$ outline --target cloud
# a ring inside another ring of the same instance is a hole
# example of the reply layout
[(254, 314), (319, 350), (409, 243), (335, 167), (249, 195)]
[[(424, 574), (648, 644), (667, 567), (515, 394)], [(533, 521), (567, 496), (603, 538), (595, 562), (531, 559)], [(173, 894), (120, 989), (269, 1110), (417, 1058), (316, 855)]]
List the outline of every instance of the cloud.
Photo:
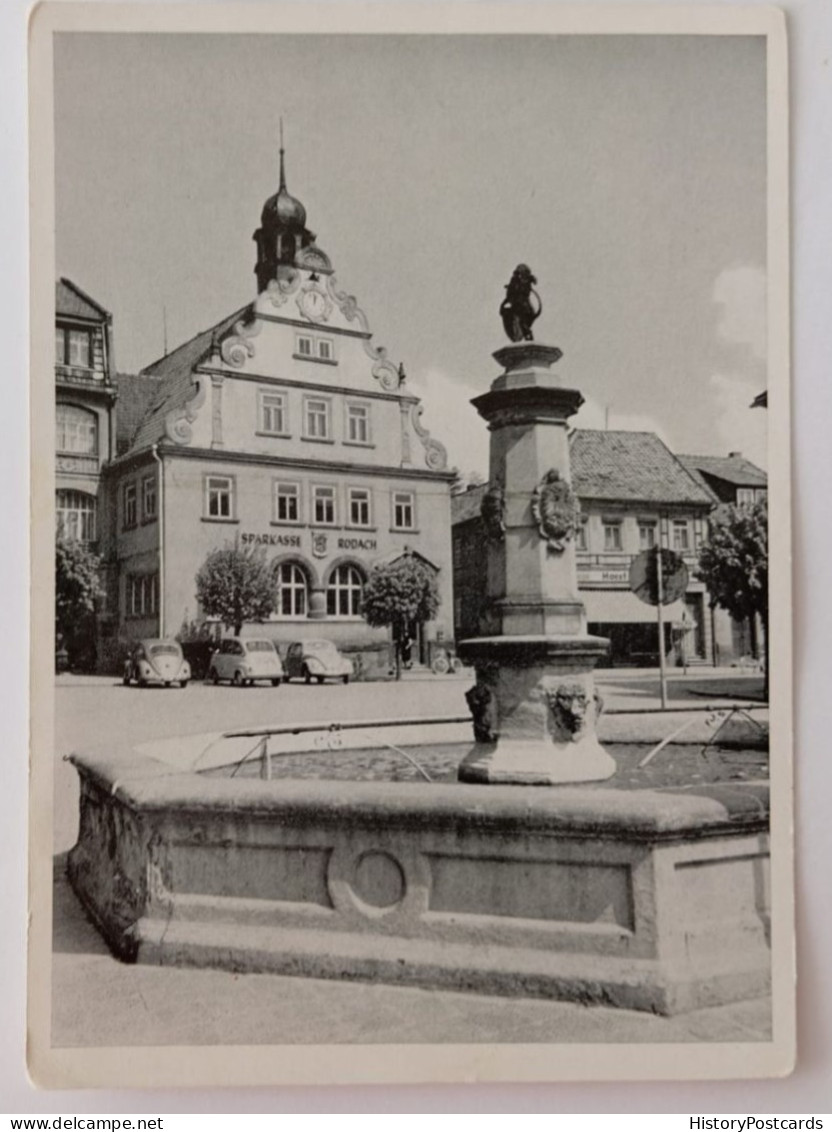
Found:
[(710, 379), (710, 390), (715, 402), (716, 416), (715, 428), (721, 454), (726, 454), (731, 451), (738, 451), (754, 463), (765, 469), (767, 465), (767, 409), (750, 409), (751, 402), (760, 389), (754, 381), (733, 373), (716, 373)]
[(713, 301), (720, 308), (717, 325), (717, 333), (725, 341), (747, 347), (756, 361), (765, 361), (767, 354), (766, 289), (766, 274), (761, 268), (754, 266), (738, 266), (723, 270), (716, 279), (713, 292)]
[(489, 463), (489, 434), (485, 423), (470, 402), (472, 398), (486, 391), (487, 386), (475, 387), (436, 369), (431, 369), (415, 378), (408, 378), (408, 386), (424, 401), (425, 409), (421, 424), (429, 429), (432, 437), (442, 442), (448, 450), (448, 467), (458, 467), (463, 473), (476, 472), (487, 478)]

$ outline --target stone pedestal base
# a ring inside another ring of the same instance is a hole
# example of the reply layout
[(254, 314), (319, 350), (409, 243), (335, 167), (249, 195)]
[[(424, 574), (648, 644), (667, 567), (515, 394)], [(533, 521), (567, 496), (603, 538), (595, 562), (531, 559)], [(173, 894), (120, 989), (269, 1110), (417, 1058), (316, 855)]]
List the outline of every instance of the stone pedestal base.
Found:
[(603, 706), (594, 686), (593, 667), (606, 652), (607, 641), (593, 636), (504, 636), (461, 641), (458, 654), (476, 669), (477, 683), (466, 695), (472, 713), (476, 745), (458, 767), (459, 781), (485, 783), (557, 785), (605, 780), (615, 774), (616, 764), (596, 740), (596, 719)]
[(555, 745), (531, 741), (510, 741), (493, 744), (476, 744), (460, 764), (457, 778), (463, 782), (489, 784), (561, 785), (606, 780), (616, 772), (615, 760), (603, 749), (593, 733), (573, 743)]

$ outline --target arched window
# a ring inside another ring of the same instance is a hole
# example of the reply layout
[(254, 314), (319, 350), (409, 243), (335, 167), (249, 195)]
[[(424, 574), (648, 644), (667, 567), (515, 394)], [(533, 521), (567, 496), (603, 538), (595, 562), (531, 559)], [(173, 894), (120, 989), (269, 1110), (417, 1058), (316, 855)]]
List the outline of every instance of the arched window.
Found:
[(337, 567), (332, 573), (327, 591), (327, 611), (329, 616), (360, 617), (360, 608), (363, 589), (363, 576), (356, 566), (344, 564)]
[(96, 414), (92, 412), (73, 405), (60, 404), (56, 405), (56, 451), (62, 453), (72, 453), (90, 455), (98, 455), (98, 423)]
[(306, 617), (308, 603), (307, 599), (308, 583), (307, 576), (301, 567), (292, 562), (279, 564), (276, 574), (278, 597), (276, 613), (278, 617)]
[(58, 534), (68, 540), (93, 543), (96, 539), (96, 516), (97, 504), (94, 496), (74, 490), (61, 489), (56, 492), (56, 523)]

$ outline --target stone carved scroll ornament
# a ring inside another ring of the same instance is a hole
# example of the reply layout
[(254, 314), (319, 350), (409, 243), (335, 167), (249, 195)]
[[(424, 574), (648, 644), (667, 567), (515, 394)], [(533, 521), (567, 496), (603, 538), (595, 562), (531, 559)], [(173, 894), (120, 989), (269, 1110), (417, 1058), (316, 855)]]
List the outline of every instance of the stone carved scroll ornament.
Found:
[(498, 735), (498, 716), (496, 696), (492, 688), (485, 683), (479, 682), (465, 693), (467, 703), (472, 716), (475, 741), (481, 743), (493, 743), (497, 741)]
[(421, 417), (424, 411), (424, 407), (421, 402), (413, 403), (411, 414), (412, 423), (425, 451), (425, 464), (431, 471), (442, 471), (447, 469), (447, 450), (440, 442), (431, 437), (430, 433), (421, 423)]
[(299, 288), (301, 280), (301, 275), (295, 268), (282, 265), (278, 267), (277, 278), (269, 281), (266, 287), (266, 296), (275, 308), (282, 307)]
[(205, 401), (207, 393), (207, 386), (209, 379), (207, 375), (199, 374), (195, 376), (196, 392), (185, 404), (170, 411), (165, 417), (165, 432), (167, 437), (175, 443), (182, 445), (187, 445), (191, 443), (193, 432), (192, 425)]
[(557, 470), (551, 469), (543, 478), (534, 490), (532, 501), (532, 512), (541, 537), (546, 540), (549, 548), (557, 553), (561, 553), (569, 540), (573, 538), (580, 522), (580, 504), (570, 485)]
[(262, 323), (255, 318), (247, 324), (243, 318), (234, 323), (233, 333), (224, 339), (221, 345), (221, 355), (224, 362), (229, 365), (236, 368), (242, 367), (247, 359), (253, 357), (255, 353), (255, 349), (252, 339), (258, 335), (262, 328)]
[[(398, 390), (403, 381), (397, 367), (389, 360), (385, 347), (374, 347), (368, 339), (363, 339), (363, 348), (373, 363), (371, 370), (372, 375), (386, 391), (391, 392)], [(329, 275), (327, 279), (327, 291), (329, 296), (348, 321), (357, 321), (363, 332), (370, 333), (367, 317), (358, 305), (356, 297), (339, 290), (334, 275)]]
[(579, 683), (565, 682), (545, 689), (545, 695), (551, 718), (553, 740), (561, 742), (577, 742), (585, 733), (588, 725), (590, 712), (594, 711), (596, 720), (603, 709), (603, 700), (596, 690), (591, 698), (585, 686)]

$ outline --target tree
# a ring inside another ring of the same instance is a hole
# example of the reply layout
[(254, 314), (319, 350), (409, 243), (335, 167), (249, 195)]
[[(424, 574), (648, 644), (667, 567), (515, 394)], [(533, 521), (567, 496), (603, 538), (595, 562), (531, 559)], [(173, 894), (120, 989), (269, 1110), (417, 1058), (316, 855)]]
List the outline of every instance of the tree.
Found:
[(236, 636), (240, 634), (243, 624), (250, 621), (259, 622), (268, 618), (275, 608), (276, 592), (274, 579), (266, 563), (262, 548), (241, 548), (235, 541), (234, 545), (211, 551), (196, 575), (197, 598), (205, 615), (218, 618), (222, 624), (231, 628)]
[(94, 635), (94, 615), (97, 602), (104, 594), (100, 578), (100, 559), (81, 542), (59, 537), (56, 542), (55, 577), (55, 617), (56, 641), (66, 649), (70, 663), (80, 654), (90, 654)]
[(708, 539), (699, 551), (698, 576), (707, 586), (713, 603), (725, 609), (737, 620), (754, 619), (758, 614), (763, 622), (766, 696), (768, 692), (768, 550), (767, 546), (768, 526), (767, 502), (765, 497), (750, 506), (726, 505), (719, 507), (710, 519)]
[(391, 626), (396, 647), (396, 680), (401, 676), (402, 643), (414, 625), (433, 619), (438, 611), (440, 601), (434, 573), (409, 553), (393, 563), (374, 567), (364, 588), (362, 602), (362, 614), (369, 625), (375, 627)]

